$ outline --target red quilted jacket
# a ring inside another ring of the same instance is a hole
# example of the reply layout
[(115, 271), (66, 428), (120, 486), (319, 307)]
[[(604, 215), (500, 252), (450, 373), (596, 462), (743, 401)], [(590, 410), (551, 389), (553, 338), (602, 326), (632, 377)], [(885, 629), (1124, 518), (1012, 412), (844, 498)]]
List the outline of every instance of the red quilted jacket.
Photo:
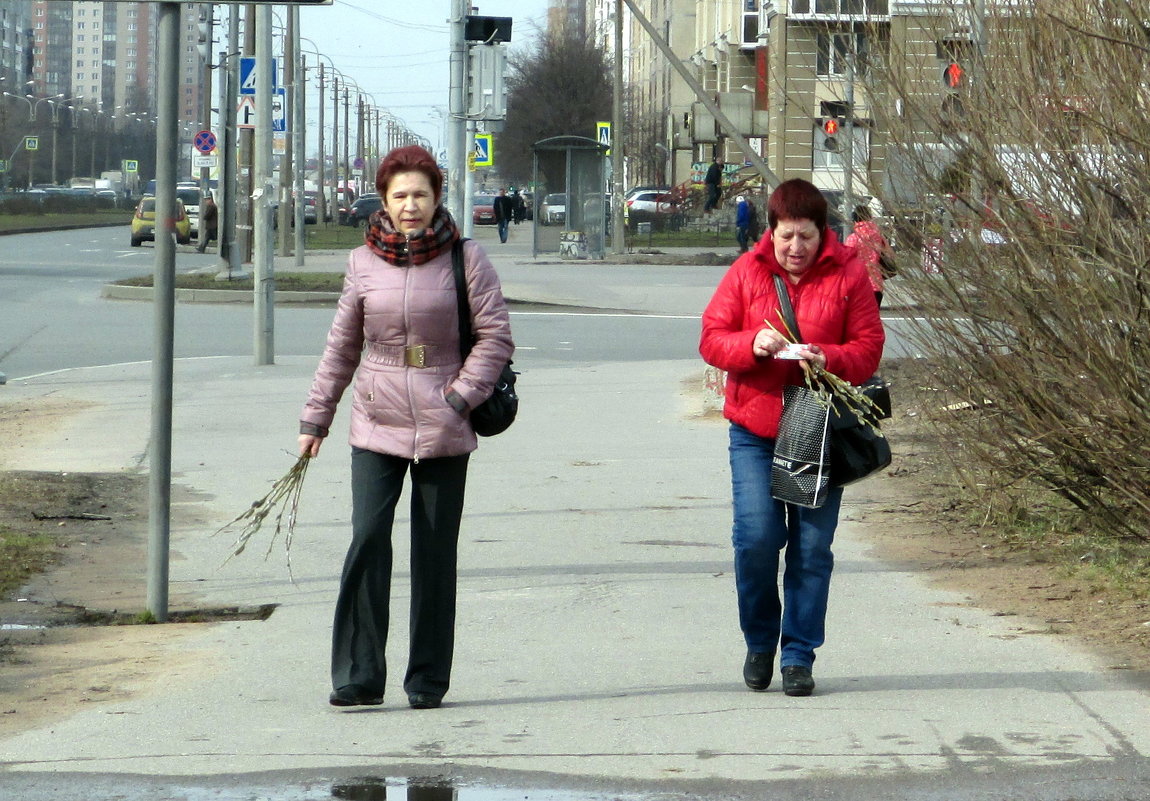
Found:
[(794, 361), (755, 358), (751, 349), (755, 334), (770, 322), (779, 332), (786, 332), (772, 275), (784, 276), (803, 342), (820, 346), (826, 354), (828, 371), (857, 385), (872, 376), (879, 365), (885, 336), (877, 304), (865, 267), (853, 249), (846, 248), (828, 228), (816, 263), (793, 285), (775, 258), (771, 235), (763, 237), (752, 251), (740, 257), (726, 273), (703, 314), (700, 352), (705, 362), (727, 372), (724, 416), (759, 436), (773, 439), (777, 434), (784, 385), (804, 383), (800, 366)]

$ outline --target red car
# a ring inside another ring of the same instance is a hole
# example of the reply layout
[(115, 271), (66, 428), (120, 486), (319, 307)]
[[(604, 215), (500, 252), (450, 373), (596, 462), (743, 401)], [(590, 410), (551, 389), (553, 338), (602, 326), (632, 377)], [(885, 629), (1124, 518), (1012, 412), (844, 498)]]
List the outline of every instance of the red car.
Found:
[(489, 224), (494, 225), (496, 221), (494, 209), (494, 205), (495, 196), (491, 195), (476, 195), (473, 199), (473, 223), (478, 224)]

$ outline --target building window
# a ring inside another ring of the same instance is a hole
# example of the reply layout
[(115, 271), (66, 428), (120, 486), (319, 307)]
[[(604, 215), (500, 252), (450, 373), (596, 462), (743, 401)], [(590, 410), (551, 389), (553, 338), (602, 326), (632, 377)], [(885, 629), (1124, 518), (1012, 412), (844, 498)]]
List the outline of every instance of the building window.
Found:
[(888, 0), (791, 0), (789, 12), (793, 15), (815, 15), (836, 17), (847, 16), (885, 16), (889, 14), (889, 5)]
[[(852, 33), (818, 33), (817, 39), (816, 74), (824, 77), (845, 75), (847, 70), (847, 56), (851, 53)], [(865, 33), (853, 34), (856, 59), (856, 73), (860, 76), (865, 73), (867, 46)]]

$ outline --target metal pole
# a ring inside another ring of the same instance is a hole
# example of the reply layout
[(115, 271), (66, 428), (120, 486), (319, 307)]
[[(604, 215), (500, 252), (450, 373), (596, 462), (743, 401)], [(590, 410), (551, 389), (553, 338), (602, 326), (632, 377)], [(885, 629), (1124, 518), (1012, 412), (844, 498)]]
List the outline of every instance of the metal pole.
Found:
[(623, 163), (623, 91), (624, 85), (622, 59), (623, 33), (623, 16), (624, 6), (622, 0), (616, 0), (614, 27), (614, 61), (613, 66), (614, 88), (613, 96), (611, 148), (612, 168), (612, 253), (621, 255), (624, 251), (623, 198), (624, 186)]
[(158, 28), (157, 87), (156, 200), (156, 221), (154, 285), (154, 353), (152, 365), (151, 433), (149, 451), (149, 528), (147, 609), (156, 621), (165, 622), (168, 617), (173, 382), (175, 283), (175, 256), (176, 166), (179, 146), (177, 98), (179, 94), (179, 54), (181, 3), (161, 2), (159, 10)]
[[(284, 151), (280, 161), (279, 173), (277, 226), (280, 256), (289, 256), (290, 221), (295, 217), (292, 207), (293, 172), (295, 168), (294, 140), (289, 129), (285, 134)], [(298, 52), (296, 34), (293, 24), (293, 17), (289, 14), (287, 18), (286, 35), (284, 42), (284, 82), (286, 107), (283, 111), (286, 120), (290, 123), (291, 119), (290, 111), (294, 106), (294, 87), (296, 60)]]
[(242, 194), (239, 190), (237, 171), (239, 160), (239, 139), (237, 127), (237, 91), (239, 76), (239, 46), (240, 9), (236, 4), (229, 7), (229, 23), (228, 46), (220, 61), (224, 79), (221, 83), (220, 109), (222, 114), (220, 153), (223, 160), (220, 187), (223, 191), (224, 204), (220, 206), (219, 213), (218, 237), (221, 272), (226, 271), (226, 277), (233, 280), (242, 274), (243, 251), (236, 235), (238, 205)]
[(339, 217), (339, 193), (338, 184), (341, 172), (339, 166), (339, 81), (337, 76), (333, 75), (332, 82), (332, 114), (333, 122), (332, 145), (332, 169), (331, 202), (333, 217), (338, 222), (343, 222)]
[(254, 239), (253, 264), (255, 277), (254, 288), (254, 353), (256, 366), (274, 364), (274, 255), (272, 237), (271, 203), (275, 191), (272, 181), (272, 84), (271, 80), (272, 38), (272, 10), (270, 5), (261, 4), (256, 7), (256, 38), (255, 95), (256, 99), (255, 160), (254, 168), (255, 188), (252, 194)]
[[(470, 167), (466, 158), (464, 164), (465, 179), (464, 184), (464, 193), (461, 199), (461, 210), (462, 220), (456, 217), (456, 223), (462, 230), (464, 236), (469, 238), (474, 236), (473, 229), (474, 225), (473, 214), (474, 172)], [(465, 153), (469, 153), (474, 147), (474, 136), (476, 128), (476, 121), (470, 120), (466, 122)]]
[(464, 223), (466, 188), (466, 177), (468, 173), (468, 163), (467, 130), (465, 116), (466, 69), (467, 49), (465, 34), (465, 19), (470, 0), (452, 0), (450, 17), (449, 114), (447, 125), (448, 209), (458, 224)]
[[(254, 132), (252, 128), (246, 127), (238, 130), (239, 150), (239, 169), (235, 228), (237, 235), (237, 246), (240, 252), (238, 259), (245, 264), (251, 263), (253, 256), (253, 205), (251, 196), (255, 188), (253, 166)], [(244, 40), (242, 50), (244, 56), (255, 56), (256, 46), (255, 5), (247, 4), (244, 17)], [(240, 88), (238, 71), (235, 76), (235, 88)]]
[[(317, 199), (317, 212), (320, 222), (326, 222), (329, 207), (326, 189), (326, 161), (324, 124), (325, 126), (325, 104), (324, 95), (325, 81), (324, 64), (319, 60), (318, 131), (318, 169), (317, 184), (318, 188)], [(338, 223), (333, 209), (332, 214), (332, 220)]]
[[(214, 15), (214, 7), (209, 4), (200, 7), (200, 13), (206, 14), (206, 43), (203, 70), (203, 82), (201, 96), (201, 118), (202, 130), (212, 130), (212, 104), (213, 66), (211, 60), (213, 37)], [(206, 197), (210, 190), (211, 167), (201, 167), (199, 177), (201, 197)], [(202, 242), (207, 238), (208, 234), (201, 218), (199, 238)], [(217, 215), (217, 232), (220, 227)], [(219, 153), (217, 140), (217, 159)]]
[(852, 29), (850, 47), (846, 57), (846, 71), (845, 94), (846, 115), (844, 123), (843, 170), (843, 186), (842, 205), (843, 233), (844, 239), (849, 231), (854, 209), (853, 191), (854, 137), (855, 42), (854, 33)]
[(297, 60), (293, 83), (289, 90), (293, 99), (290, 117), (291, 127), (290, 137), (293, 142), (295, 157), (294, 161), (295, 193), (297, 200), (295, 207), (295, 266), (300, 267), (305, 265), (305, 174), (307, 162), (305, 148), (305, 105), (306, 63), (300, 46), (299, 25), (299, 7), (294, 5), (289, 8), (290, 19), (294, 30), (293, 45)]
[(343, 118), (343, 129), (344, 133), (343, 148), (343, 154), (341, 168), (345, 189), (351, 185), (350, 138), (350, 93), (346, 81), (344, 81)]

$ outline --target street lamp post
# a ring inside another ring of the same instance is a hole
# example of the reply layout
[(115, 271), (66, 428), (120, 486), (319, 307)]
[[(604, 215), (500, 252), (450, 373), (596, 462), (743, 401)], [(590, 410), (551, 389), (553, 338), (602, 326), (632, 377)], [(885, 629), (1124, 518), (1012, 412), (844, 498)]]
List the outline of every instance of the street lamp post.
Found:
[[(51, 182), (55, 185), (60, 185), (58, 170), (58, 144), (59, 122), (59, 109), (65, 103), (77, 100), (81, 100), (83, 96), (70, 97), (61, 100), (49, 99), (49, 106), (51, 110), (52, 126), (52, 153)], [(74, 176), (74, 165), (75, 161), (74, 138), (73, 139), (73, 178)]]
[[(7, 92), (3, 92), (4, 96), (20, 99), (27, 103), (29, 108), (29, 123), (33, 125), (37, 122), (37, 110), (40, 104), (47, 102), (50, 103), (65, 96), (61, 93), (50, 97), (36, 98), (31, 94), (23, 96)], [(29, 149), (29, 162), (28, 189), (32, 188), (34, 181), (36, 149)]]

